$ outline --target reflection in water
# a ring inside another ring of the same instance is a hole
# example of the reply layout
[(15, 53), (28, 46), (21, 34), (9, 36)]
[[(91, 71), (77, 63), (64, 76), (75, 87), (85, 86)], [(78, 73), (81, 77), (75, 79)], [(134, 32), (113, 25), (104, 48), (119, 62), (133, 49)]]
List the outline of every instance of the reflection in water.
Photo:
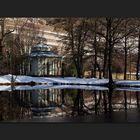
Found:
[(122, 111), (127, 113), (129, 110), (139, 108), (139, 91), (131, 92), (133, 91), (119, 91), (110, 89), (109, 91), (105, 91), (76, 89), (47, 89), (43, 90), (18, 91), (0, 91), (0, 120), (3, 121), (18, 120), (22, 120), (31, 119), (39, 117), (39, 118), (58, 117), (58, 116), (65, 117), (87, 116), (91, 115), (99, 116), (108, 114), (112, 114), (114, 112), (118, 112)]
[[(13, 92), (4, 92), (6, 91), (2, 92), (1, 90), (0, 95), (0, 120), (10, 120), (17, 119), (30, 118), (31, 114), (30, 108), (26, 106), (26, 102), (24, 103), (23, 104), (21, 100), (18, 99), (20, 99), (19, 94), (18, 95), (16, 90), (13, 94)], [(24, 99), (23, 97), (22, 99)]]
[(136, 91), (136, 96), (137, 106), (139, 109), (139, 95), (138, 91)]

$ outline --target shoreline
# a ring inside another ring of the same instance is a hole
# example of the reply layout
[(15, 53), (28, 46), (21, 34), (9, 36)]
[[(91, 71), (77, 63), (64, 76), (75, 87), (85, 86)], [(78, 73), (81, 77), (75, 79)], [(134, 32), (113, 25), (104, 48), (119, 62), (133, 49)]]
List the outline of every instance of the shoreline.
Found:
[[(20, 75), (17, 76), (13, 75), (15, 81), (11, 82), (12, 75), (10, 74), (7, 75), (0, 76), (0, 86), (16, 86), (27, 85), (31, 86), (40, 85), (71, 85), (82, 86), (80, 85), (87, 86), (99, 86), (108, 87), (109, 80), (107, 79), (87, 78), (83, 78), (69, 77), (63, 77), (65, 78), (59, 77), (34, 77), (30, 76)], [(120, 87), (140, 87), (140, 80), (114, 80), (113, 87), (113, 88)]]

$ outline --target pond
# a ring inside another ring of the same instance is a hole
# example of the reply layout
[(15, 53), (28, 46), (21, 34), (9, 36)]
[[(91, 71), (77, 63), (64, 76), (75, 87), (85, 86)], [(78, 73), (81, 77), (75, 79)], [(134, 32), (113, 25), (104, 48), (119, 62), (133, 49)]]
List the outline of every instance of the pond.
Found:
[(122, 88), (111, 90), (106, 89), (108, 88), (102, 87), (96, 87), (88, 86), (90, 87), (79, 86), (80, 88), (77, 86), (62, 86), (55, 88), (55, 87), (40, 89), (34, 88), (36, 89), (31, 89), (25, 90), (26, 88), (19, 89), (13, 90), (8, 90), (0, 91), (0, 122), (56, 122), (54, 123), (61, 122), (75, 122), (73, 123), (86, 122), (100, 123), (109, 122), (113, 123), (115, 122), (119, 123), (130, 122), (140, 122), (140, 111), (139, 107), (140, 99), (140, 91), (136, 89), (126, 88)]

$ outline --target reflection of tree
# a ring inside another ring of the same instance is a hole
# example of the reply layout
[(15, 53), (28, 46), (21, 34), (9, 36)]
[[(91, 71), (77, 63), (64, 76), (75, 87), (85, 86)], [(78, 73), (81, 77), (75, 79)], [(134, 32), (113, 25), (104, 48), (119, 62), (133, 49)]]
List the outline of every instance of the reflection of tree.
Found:
[(64, 95), (64, 89), (62, 89), (61, 92), (62, 104), (65, 104)]
[(126, 91), (124, 91), (124, 95), (125, 105), (125, 112), (127, 109), (127, 98)]
[(109, 113), (111, 113), (113, 111), (112, 106), (112, 98), (113, 88), (111, 87), (109, 88), (108, 97), (109, 109)]
[(124, 111), (128, 111), (128, 109), (136, 108), (139, 107), (139, 102), (138, 93), (139, 93), (138, 91), (134, 92), (130, 91), (113, 91), (112, 96), (112, 101), (113, 99), (112, 106), (112, 112), (113, 110), (117, 111), (121, 111), (120, 110)]
[(18, 95), (19, 97), (19, 92), (12, 92), (4, 91), (0, 91), (0, 120), (13, 120), (24, 119), (30, 117), (30, 109), (19, 104), (19, 100), (17, 100)]
[[(106, 95), (107, 93), (101, 91), (97, 91), (93, 90), (95, 91), (91, 91), (92, 96), (91, 94), (90, 97), (83, 97), (83, 108), (85, 113), (86, 111), (86, 114), (90, 114), (94, 112), (95, 112), (96, 115), (102, 113), (104, 109), (105, 112), (107, 112), (107, 104)], [(83, 95), (85, 92), (86, 96), (88, 93), (86, 90), (84, 93), (83, 91)]]
[(47, 101), (49, 104), (50, 100), (50, 91), (51, 90), (47, 89)]
[(136, 91), (136, 96), (137, 106), (139, 109), (139, 93), (140, 92)]
[(95, 115), (97, 115), (104, 112), (105, 113), (109, 112), (110, 113), (111, 113), (113, 109), (112, 108), (112, 91), (107, 92), (105, 91), (93, 91), (93, 107), (89, 107), (84, 104), (84, 108), (85, 106), (87, 110), (88, 108), (88, 111), (91, 111), (89, 112), (94, 111), (95, 113)]
[(100, 105), (101, 97), (101, 91), (99, 91), (99, 99), (97, 101), (97, 91), (94, 91), (95, 103), (95, 114), (97, 115), (100, 108), (99, 105)]
[(58, 113), (62, 113), (62, 115), (64, 111), (66, 115), (74, 115), (72, 116), (81, 115), (87, 115), (92, 114), (99, 115), (103, 113), (107, 114), (107, 116), (113, 113), (111, 112), (114, 111), (120, 111), (122, 108), (124, 112), (125, 111), (129, 109), (129, 107), (134, 108), (139, 107), (139, 93), (137, 90), (136, 92), (118, 91), (111, 89), (108, 91), (90, 91), (78, 89), (72, 90), (66, 90), (51, 89), (46, 90), (42, 90), (38, 93), (41, 95), (39, 99), (41, 102), (39, 106), (36, 106), (35, 102), (32, 102), (32, 97), (32, 95), (37, 95), (37, 93), (33, 93), (29, 91), (16, 91), (14, 90), (10, 92), (6, 91), (0, 92), (0, 120), (15, 120), (22, 119), (31, 118), (31, 111), (30, 107), (31, 103), (32, 103), (32, 107), (38, 107), (36, 108), (45, 107), (55, 107), (54, 114)]
[(107, 113), (107, 103), (106, 94), (104, 90), (103, 92), (103, 99), (104, 105), (103, 103), (104, 107), (104, 113)]
[(78, 115), (84, 114), (83, 113), (83, 91), (80, 89), (78, 89), (77, 92), (76, 99), (75, 97), (74, 105), (72, 113), (72, 117), (76, 111)]

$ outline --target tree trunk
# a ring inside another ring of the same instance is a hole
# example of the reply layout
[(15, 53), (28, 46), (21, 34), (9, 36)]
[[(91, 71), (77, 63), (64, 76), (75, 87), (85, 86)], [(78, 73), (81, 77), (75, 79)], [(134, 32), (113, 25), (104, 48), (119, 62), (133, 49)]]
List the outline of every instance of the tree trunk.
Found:
[(3, 62), (2, 63), (3, 59), (3, 51), (2, 53), (3, 49), (3, 45), (2, 41), (3, 43), (4, 33), (4, 27), (5, 29), (4, 22), (4, 18), (1, 22), (0, 27), (1, 27), (0, 40), (0, 66), (1, 64), (0, 69), (0, 74), (2, 72), (2, 68)]
[(82, 78), (83, 73), (83, 69), (82, 62), (79, 62), (77, 66), (76, 65), (77, 75), (78, 78)]
[(136, 80), (139, 80), (139, 69), (140, 57), (140, 29), (139, 32), (139, 38), (138, 42), (139, 40), (138, 45), (138, 52), (137, 59), (136, 72)]
[(111, 21), (112, 23), (111, 18), (109, 18), (108, 21), (108, 27), (109, 31), (108, 40), (109, 49), (108, 62), (108, 68), (109, 72), (108, 70), (109, 74), (109, 87), (112, 87), (113, 82), (112, 73), (112, 51), (113, 47), (112, 42), (111, 27)]
[(93, 75), (96, 79), (96, 75), (97, 65), (97, 46), (96, 35), (95, 33), (94, 42), (94, 48), (95, 52), (94, 59), (94, 75)]
[(106, 41), (104, 53), (104, 58), (103, 71), (103, 77), (106, 78), (108, 77), (107, 68), (107, 62), (108, 56), (107, 58), (108, 54), (108, 28), (107, 26), (107, 30), (106, 33), (107, 31), (106, 36)]
[(125, 36), (125, 47), (124, 48), (125, 56), (124, 60), (125, 58), (124, 62), (125, 60), (124, 73), (124, 80), (126, 80), (127, 67), (127, 53), (128, 55), (127, 48), (127, 41)]
[(2, 39), (0, 39), (0, 55), (2, 52)]
[(94, 49), (94, 54), (95, 52), (94, 57), (94, 75), (93, 75), (96, 79), (96, 75), (97, 65), (97, 39), (96, 35), (97, 37), (96, 31), (97, 25), (96, 24), (96, 20), (95, 22), (95, 30), (94, 41), (93, 45)]

